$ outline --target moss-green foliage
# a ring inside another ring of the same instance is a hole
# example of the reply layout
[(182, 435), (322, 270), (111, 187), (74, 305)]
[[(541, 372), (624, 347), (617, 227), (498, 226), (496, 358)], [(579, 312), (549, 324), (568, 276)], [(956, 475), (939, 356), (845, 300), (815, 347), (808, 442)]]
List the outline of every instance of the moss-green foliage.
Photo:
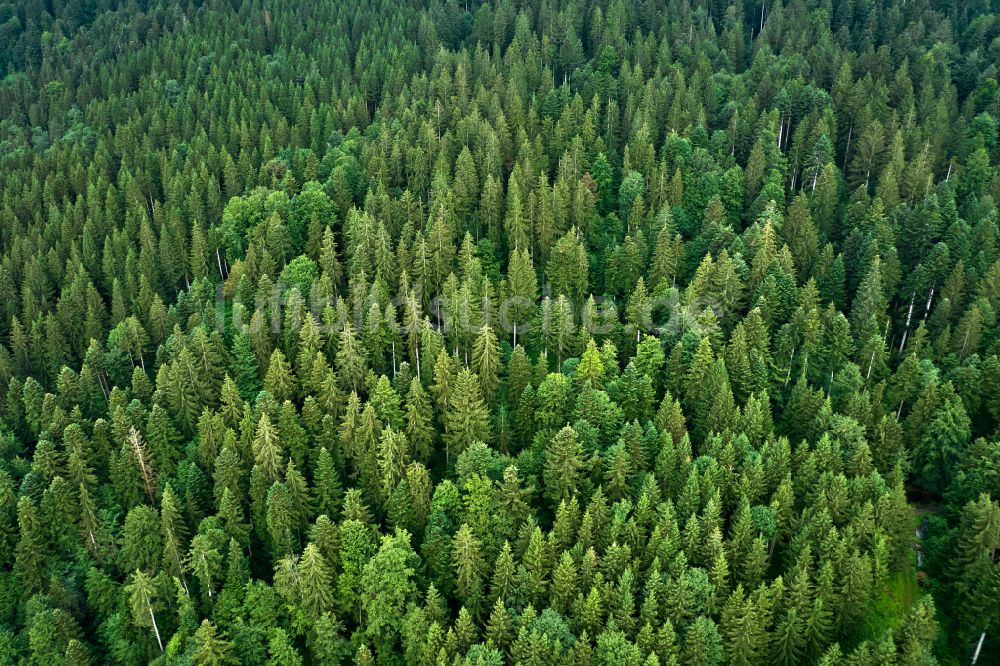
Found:
[[(967, 662), (978, 636), (987, 635), (979, 663), (997, 663), (1000, 631), (1000, 327), (998, 11), (987, 2), (791, 0), (763, 3), (591, 0), (456, 2), (0, 2), (0, 550), (0, 661), (13, 663), (742, 664)], [(924, 537), (926, 587), (917, 587), (909, 498), (936, 503)]]

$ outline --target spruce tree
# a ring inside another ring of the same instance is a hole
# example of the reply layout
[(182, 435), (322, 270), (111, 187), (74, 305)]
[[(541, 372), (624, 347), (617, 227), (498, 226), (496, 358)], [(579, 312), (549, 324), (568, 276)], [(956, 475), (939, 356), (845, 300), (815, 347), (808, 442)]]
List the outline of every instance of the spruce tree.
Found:
[(446, 444), (446, 465), (452, 454), (458, 455), (473, 442), (479, 441), (489, 443), (489, 414), (481, 396), (479, 381), (470, 370), (463, 368), (458, 372), (448, 408), (445, 414), (445, 431), (443, 437)]
[(152, 628), (161, 653), (164, 648), (156, 618), (156, 611), (158, 607), (156, 589), (154, 582), (147, 574), (138, 569), (130, 576), (130, 583), (125, 589), (129, 595), (132, 618), (136, 626)]
[(579, 475), (583, 467), (583, 449), (573, 428), (567, 425), (554, 436), (546, 449), (544, 475), (546, 495), (554, 504), (575, 494), (579, 480)]
[(307, 614), (313, 618), (318, 618), (333, 608), (333, 590), (331, 586), (332, 580), (328, 564), (316, 545), (309, 543), (303, 551), (299, 566), (300, 584), (302, 605)]
[(488, 324), (484, 324), (476, 339), (473, 351), (472, 362), (472, 368), (477, 373), (484, 397), (487, 404), (493, 403), (499, 382), (500, 354), (499, 347), (496, 337), (491, 328)]

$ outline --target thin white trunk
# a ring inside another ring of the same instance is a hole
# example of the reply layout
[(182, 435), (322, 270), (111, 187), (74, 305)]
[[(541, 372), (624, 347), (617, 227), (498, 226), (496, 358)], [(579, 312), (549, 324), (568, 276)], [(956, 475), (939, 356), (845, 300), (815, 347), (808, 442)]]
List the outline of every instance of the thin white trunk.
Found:
[(147, 606), (156, 638), (158, 643), (159, 648), (162, 654), (164, 650), (161, 638), (155, 618), (153, 610), (150, 604), (147, 603)]
[(925, 308), (925, 312), (923, 317), (923, 321), (926, 322), (932, 303), (935, 287), (932, 285)]
[(974, 665), (977, 661), (985, 638), (986, 632), (982, 632), (980, 637), (971, 663)]
[(905, 345), (911, 323), (914, 306), (915, 292), (911, 296), (911, 302), (909, 306), (904, 332), (902, 336), (901, 342), (898, 354), (902, 355)]
[(842, 167), (846, 172), (846, 163), (848, 158), (850, 146), (853, 130), (853, 123), (849, 129), (849, 133), (847, 139), (843, 161)]
[[(867, 386), (867, 384), (873, 369), (874, 359), (878, 348), (873, 348), (869, 366), (866, 376), (865, 382)], [(889, 328), (890, 322), (889, 318), (887, 318), (886, 328), (883, 334), (883, 344)], [(891, 344), (890, 347), (891, 350)]]

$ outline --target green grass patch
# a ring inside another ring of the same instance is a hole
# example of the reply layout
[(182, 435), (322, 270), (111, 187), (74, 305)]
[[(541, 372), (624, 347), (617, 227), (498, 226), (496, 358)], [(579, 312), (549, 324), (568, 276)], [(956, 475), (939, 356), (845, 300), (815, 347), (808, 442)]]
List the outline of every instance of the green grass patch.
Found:
[(861, 632), (863, 639), (874, 639), (884, 635), (885, 631), (896, 630), (909, 609), (926, 592), (917, 584), (915, 562), (904, 569), (893, 573), (879, 591), (867, 615)]
[[(861, 640), (877, 639), (890, 630), (895, 631), (912, 605), (928, 591), (920, 587), (917, 581), (916, 553), (912, 552), (907, 567), (892, 573), (876, 595), (863, 623), (860, 633)], [(933, 512), (933, 508), (925, 507), (914, 507), (912, 511), (913, 530), (916, 530), (924, 520), (925, 514)]]

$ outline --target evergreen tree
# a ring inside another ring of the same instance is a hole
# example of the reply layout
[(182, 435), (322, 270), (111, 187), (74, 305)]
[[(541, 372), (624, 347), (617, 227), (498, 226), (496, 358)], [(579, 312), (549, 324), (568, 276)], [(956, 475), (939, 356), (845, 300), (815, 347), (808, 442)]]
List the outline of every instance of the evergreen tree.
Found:
[(328, 565), (316, 545), (310, 543), (304, 549), (299, 563), (300, 587), (303, 608), (310, 617), (318, 618), (333, 608), (333, 590), (331, 586), (332, 580)]
[(467, 608), (472, 609), (474, 613), (483, 603), (483, 564), (480, 553), (480, 544), (470, 529), (468, 525), (463, 523), (455, 535), (452, 550), (455, 570), (457, 591), (460, 598)]
[(579, 475), (583, 466), (583, 450), (572, 427), (567, 425), (555, 435), (546, 449), (546, 455), (544, 475), (546, 491), (546, 495), (555, 503), (570, 497), (576, 492), (579, 481)]
[[(270, 3), (257, 17), (224, 3), (0, 3), (0, 22), (0, 412), (0, 650), (9, 662), (454, 664), (908, 664), (992, 662), (1000, 619), (998, 478), (1000, 247), (995, 19), (986, 3), (859, 2), (746, 4), (692, 3)], [(931, 499), (935, 511), (921, 511), (915, 569), (912, 510)]]
[(232, 661), (232, 643), (219, 633), (216, 626), (209, 620), (205, 618), (194, 635), (194, 648), (193, 658), (195, 663), (206, 666), (221, 666)]
[(129, 595), (131, 610), (133, 621), (139, 627), (147, 627), (152, 629), (161, 653), (164, 649), (156, 618), (157, 595), (154, 582), (148, 575), (137, 569), (130, 578), (130, 582), (126, 589)]
[(475, 341), (472, 360), (472, 368), (477, 373), (486, 403), (491, 404), (494, 400), (499, 381), (500, 354), (499, 347), (496, 337), (489, 325), (484, 324)]
[(457, 455), (472, 443), (478, 441), (486, 443), (489, 441), (489, 414), (482, 400), (479, 382), (474, 374), (469, 369), (462, 369), (458, 373), (444, 421), (445, 429), (443, 436), (446, 446), (446, 462), (453, 453)]
[(367, 369), (367, 363), (364, 351), (350, 323), (346, 322), (340, 335), (336, 359), (338, 373), (346, 391), (358, 391)]
[(295, 379), (290, 366), (281, 350), (275, 349), (271, 355), (267, 367), (267, 371), (264, 381), (264, 387), (274, 398), (280, 402), (294, 398), (296, 391)]
[(401, 531), (393, 535), (383, 537), (379, 549), (365, 565), (361, 576), (362, 602), (367, 618), (368, 635), (382, 651), (390, 651), (401, 638), (402, 620), (405, 608), (415, 595), (416, 587), (413, 578), (415, 574), (414, 565), (417, 556), (409, 545), (410, 535)]

